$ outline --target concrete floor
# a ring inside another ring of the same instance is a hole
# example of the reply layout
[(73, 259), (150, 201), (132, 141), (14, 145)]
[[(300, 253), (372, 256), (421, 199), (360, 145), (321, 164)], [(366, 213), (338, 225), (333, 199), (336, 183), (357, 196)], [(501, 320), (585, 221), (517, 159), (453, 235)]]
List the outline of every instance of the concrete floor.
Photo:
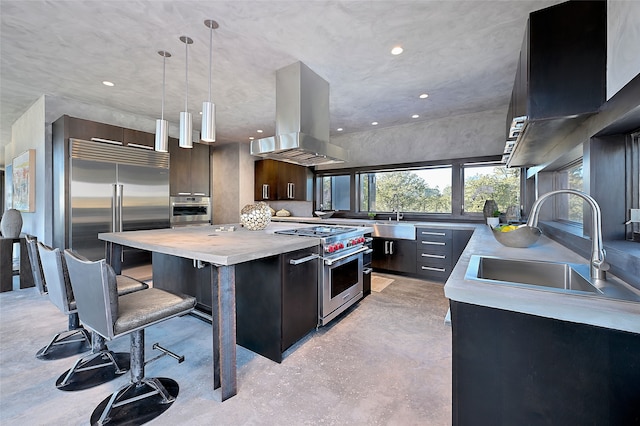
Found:
[[(374, 292), (333, 323), (309, 334), (288, 351), (283, 362), (278, 364), (238, 346), (238, 394), (221, 404), (219, 392), (212, 389), (211, 327), (193, 316), (175, 318), (149, 328), (146, 333), (147, 359), (155, 356), (150, 346), (156, 342), (187, 357), (181, 365), (167, 356), (146, 366), (147, 376), (173, 377), (180, 385), (180, 396), (170, 409), (149, 424), (158, 425), (318, 425), (451, 425), (451, 328), (442, 323), (448, 307), (442, 284), (388, 275), (396, 280), (379, 293)], [(74, 363), (75, 357), (52, 361), (39, 361), (34, 355), (55, 332), (66, 328), (66, 317), (34, 289), (25, 289), (0, 294), (0, 425), (86, 425), (95, 406), (129, 379), (127, 375), (92, 389), (75, 392), (64, 392), (55, 389), (55, 380)], [(128, 351), (129, 339), (125, 338), (109, 343), (110, 348), (116, 351)]]

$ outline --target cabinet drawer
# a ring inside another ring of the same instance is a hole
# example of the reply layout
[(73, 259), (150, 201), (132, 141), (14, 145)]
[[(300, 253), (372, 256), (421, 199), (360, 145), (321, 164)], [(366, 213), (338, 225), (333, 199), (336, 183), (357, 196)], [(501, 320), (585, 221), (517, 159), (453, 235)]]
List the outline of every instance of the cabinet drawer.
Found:
[(441, 241), (450, 242), (452, 239), (453, 230), (449, 229), (427, 228), (422, 228), (418, 227), (416, 230), (416, 238), (420, 241), (424, 240), (429, 241)]
[(451, 241), (431, 241), (423, 240), (417, 242), (417, 253), (441, 254), (445, 254), (450, 257), (452, 252), (452, 248)]
[(416, 260), (418, 264), (442, 265), (445, 264), (450, 265), (453, 263), (451, 253), (437, 253), (422, 251), (417, 253)]
[(447, 264), (448, 265), (438, 265), (440, 266), (430, 264), (418, 263), (416, 270), (417, 274), (421, 277), (437, 281), (446, 281), (449, 276), (451, 272), (452, 266)]

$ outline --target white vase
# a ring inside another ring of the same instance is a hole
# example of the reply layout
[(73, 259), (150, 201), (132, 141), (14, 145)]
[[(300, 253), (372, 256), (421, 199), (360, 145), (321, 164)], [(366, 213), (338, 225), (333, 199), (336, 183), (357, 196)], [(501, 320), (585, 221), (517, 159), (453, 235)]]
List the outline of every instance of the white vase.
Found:
[(493, 228), (499, 225), (500, 221), (500, 218), (498, 217), (487, 217), (486, 220), (488, 225)]
[(18, 238), (21, 232), (22, 225), (23, 223), (20, 211), (13, 209), (8, 209), (3, 215), (0, 224), (0, 230), (3, 236), (7, 238)]

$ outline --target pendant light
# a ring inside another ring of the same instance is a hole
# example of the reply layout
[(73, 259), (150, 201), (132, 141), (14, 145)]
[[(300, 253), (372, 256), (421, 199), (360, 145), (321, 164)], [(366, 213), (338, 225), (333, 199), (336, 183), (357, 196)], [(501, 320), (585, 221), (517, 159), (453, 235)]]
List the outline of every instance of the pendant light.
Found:
[(163, 72), (162, 95), (162, 100), (161, 119), (156, 120), (155, 147), (155, 151), (164, 152), (168, 152), (168, 122), (164, 118), (165, 89), (166, 65), (166, 58), (172, 57), (170, 53), (166, 51), (157, 51), (158, 54), (163, 57)]
[(203, 24), (210, 29), (210, 41), (209, 64), (209, 82), (208, 101), (203, 102), (202, 113), (201, 140), (207, 142), (215, 142), (215, 105), (211, 100), (211, 84), (212, 62), (212, 44), (213, 30), (218, 28), (219, 26), (217, 22), (213, 20), (205, 20)]
[(188, 111), (188, 45), (194, 43), (192, 39), (186, 36), (182, 36), (179, 38), (185, 45), (185, 86), (186, 84), (185, 93), (185, 110), (180, 113), (180, 125), (179, 146), (182, 148), (193, 148), (192, 137), (192, 115)]

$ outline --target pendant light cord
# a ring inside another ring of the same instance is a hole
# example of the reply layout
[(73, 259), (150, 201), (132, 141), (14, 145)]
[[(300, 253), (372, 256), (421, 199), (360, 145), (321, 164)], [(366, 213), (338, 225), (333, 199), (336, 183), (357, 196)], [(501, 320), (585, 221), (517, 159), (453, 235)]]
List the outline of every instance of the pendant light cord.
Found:
[(208, 99), (210, 103), (211, 101), (211, 87), (212, 59), (212, 43), (213, 29), (213, 25), (211, 25), (210, 28), (210, 42), (209, 63), (209, 86)]
[(186, 85), (185, 92), (185, 112), (188, 112), (188, 46), (189, 42), (185, 41), (185, 81)]
[(166, 54), (163, 54), (163, 75), (162, 96), (162, 102), (161, 115), (161, 119), (164, 120), (164, 112), (165, 96), (165, 92), (166, 72)]

